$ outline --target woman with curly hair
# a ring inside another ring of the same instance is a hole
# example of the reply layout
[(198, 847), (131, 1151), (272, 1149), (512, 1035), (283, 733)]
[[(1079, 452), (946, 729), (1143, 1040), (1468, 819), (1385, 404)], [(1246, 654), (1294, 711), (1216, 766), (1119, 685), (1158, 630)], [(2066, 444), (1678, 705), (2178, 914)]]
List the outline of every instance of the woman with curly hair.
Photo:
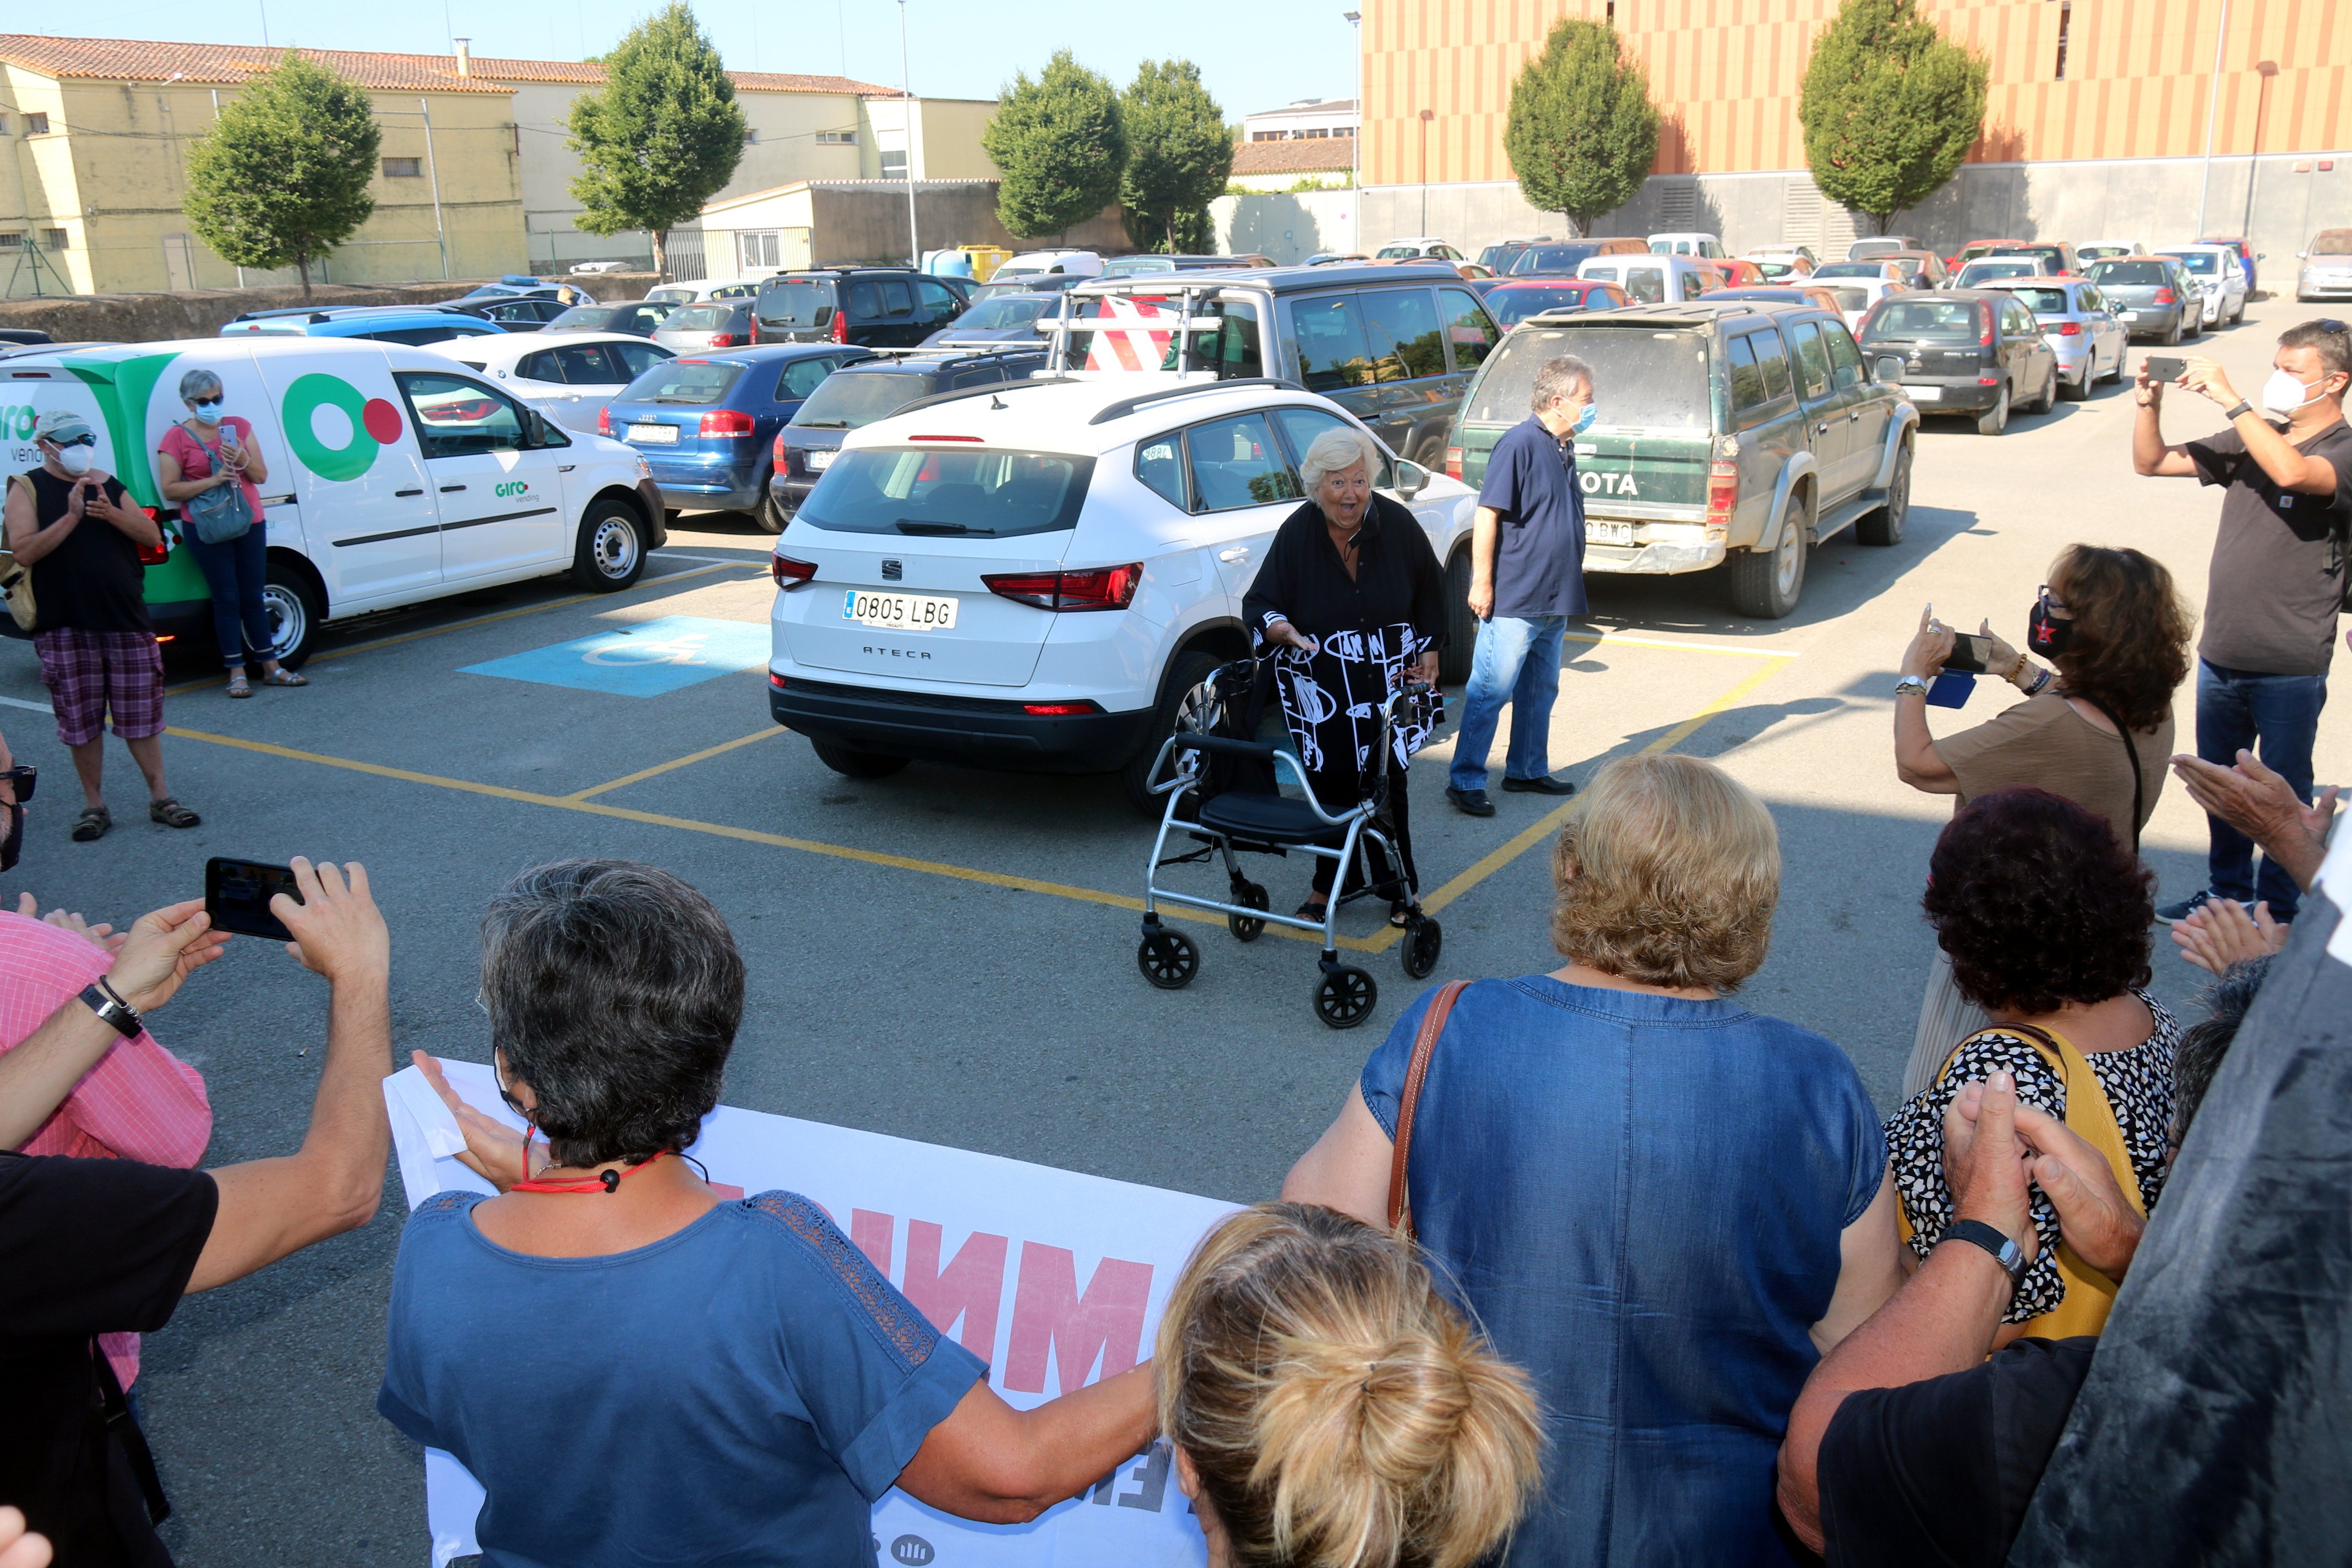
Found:
[[(2165, 1182), (2179, 1026), (2147, 991), (2154, 877), (2088, 808), (2041, 788), (1998, 790), (1966, 805), (1938, 837), (1924, 905), (1959, 994), (1990, 1019), (1950, 1050), (1928, 1086), (1909, 1097), (1885, 1125), (1892, 1165), (1910, 1247), (1923, 1259), (1954, 1216), (1944, 1173), (1945, 1110), (1963, 1086), (2005, 1069), (2013, 1075), (2019, 1100), (2058, 1118), (2105, 1155), (2120, 1187), (2145, 1215)], [(2041, 1247), (2017, 1289), (1996, 1346), (2026, 1333), (2051, 1339), (2100, 1331), (2116, 1286), (2061, 1245), (2057, 1215), (2037, 1187), (2032, 1209)]]
[[(1952, 654), (1957, 634), (1927, 611), (1902, 663), (1895, 700), (1895, 745), (1897, 776), (1923, 793), (1957, 795), (1956, 810), (1991, 791), (2022, 784), (2044, 789), (2086, 806), (2133, 849), (2161, 794), (2173, 742), (2172, 697), (2189, 675), (2192, 617), (2163, 564), (2137, 550), (2075, 544), (2054, 561), (2028, 617), (2027, 647), (2051, 659), (2053, 668), (2041, 668), (1983, 625), (1979, 635), (1990, 639), (1987, 672), (2013, 683), (2027, 697), (1981, 724), (1938, 740), (1927, 728), (1925, 693)], [(1940, 956), (1929, 979), (1903, 1089), (1906, 1097), (1919, 1090), (1956, 1041), (1987, 1021), (1958, 995)]]
[(1424, 1019), (1446, 997), (1404, 1138), (1406, 1208), (1422, 1247), (1501, 1356), (1526, 1369), (1545, 1409), (1547, 1485), (1502, 1559), (1515, 1568), (1593, 1568), (1633, 1562), (1760, 1568), (1790, 1562), (1771, 1522), (1777, 1453), (1790, 1407), (1819, 1357), (1885, 1300), (1901, 1281), (1895, 1209), (1880, 1121), (1848, 1056), (1827, 1038), (1745, 1007), (1732, 995), (1765, 961), (1781, 865), (1774, 823), (1761, 799), (1711, 762), (1667, 754), (1621, 758), (1599, 771), (1555, 846), (1551, 941), (1564, 962), (1552, 972), (1438, 989), (1409, 1007), (1349, 1090), (1336, 1121), (1285, 1181), (1285, 1200), (1322, 1204), (1385, 1227), (1406, 1087)]

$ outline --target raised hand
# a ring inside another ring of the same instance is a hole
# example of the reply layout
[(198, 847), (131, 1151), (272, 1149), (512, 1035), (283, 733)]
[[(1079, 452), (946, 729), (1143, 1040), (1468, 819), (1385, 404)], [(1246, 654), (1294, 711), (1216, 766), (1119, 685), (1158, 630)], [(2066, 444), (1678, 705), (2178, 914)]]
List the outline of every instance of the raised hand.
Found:
[(289, 863), (303, 900), (300, 903), (281, 891), (271, 899), (270, 910), (294, 935), (286, 951), (304, 965), (335, 984), (370, 978), (388, 982), (390, 935), (381, 914), (373, 902), (365, 868), (358, 862), (314, 864), (297, 856)]
[(200, 900), (184, 901), (152, 911), (135, 921), (119, 946), (108, 981), (129, 1005), (143, 1015), (169, 1000), (190, 972), (219, 956), (229, 934), (213, 930)]

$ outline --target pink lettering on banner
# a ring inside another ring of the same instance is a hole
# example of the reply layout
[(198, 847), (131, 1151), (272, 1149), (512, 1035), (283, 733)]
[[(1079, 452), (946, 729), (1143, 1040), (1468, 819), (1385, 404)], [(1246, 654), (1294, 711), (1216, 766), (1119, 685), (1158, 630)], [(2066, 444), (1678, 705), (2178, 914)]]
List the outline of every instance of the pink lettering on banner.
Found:
[(1068, 1394), (1084, 1385), (1098, 1354), (1106, 1379), (1137, 1365), (1152, 1274), (1151, 1265), (1105, 1258), (1099, 1262), (1083, 1297), (1076, 1287), (1075, 1255), (1067, 1249), (1024, 1241), (1003, 1382), (1009, 1391), (1044, 1393), (1049, 1354), (1055, 1358), (1059, 1391)]
[(940, 1265), (943, 1227), (931, 1222), (910, 1219), (902, 1293), (941, 1333), (949, 1332), (961, 1314), (963, 1325), (958, 1342), (985, 1362), (993, 1359), (1009, 1243), (1006, 1237), (977, 1232), (971, 1235), (943, 1269)]
[(887, 1279), (891, 1273), (895, 1217), (889, 1215), (853, 1208), (850, 1233), (852, 1241), (871, 1261), (877, 1271)]

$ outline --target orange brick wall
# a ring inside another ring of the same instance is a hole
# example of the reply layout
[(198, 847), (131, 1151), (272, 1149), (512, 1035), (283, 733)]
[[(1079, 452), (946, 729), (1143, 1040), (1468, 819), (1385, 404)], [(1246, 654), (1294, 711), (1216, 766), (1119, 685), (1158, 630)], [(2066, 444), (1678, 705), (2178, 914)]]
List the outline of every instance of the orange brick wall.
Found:
[[(1985, 131), (1970, 159), (1990, 162), (2182, 156), (2202, 153), (2215, 39), (2223, 0), (2072, 0), (2065, 80), (2055, 79), (2061, 0), (1927, 0), (1947, 37), (1974, 45), (1991, 64)], [(1558, 17), (1603, 18), (1608, 0), (1361, 0), (1367, 184), (1511, 179), (1502, 142), (1511, 84)], [(1797, 92), (1813, 39), (1836, 14), (1836, 0), (1615, 0), (1615, 21), (1632, 56), (1644, 65), (1664, 120), (1656, 174), (1793, 170), (1804, 167)], [(2217, 154), (2352, 149), (2352, 0), (2231, 0), (2214, 142)], [(2260, 63), (2277, 67), (2263, 104)]]

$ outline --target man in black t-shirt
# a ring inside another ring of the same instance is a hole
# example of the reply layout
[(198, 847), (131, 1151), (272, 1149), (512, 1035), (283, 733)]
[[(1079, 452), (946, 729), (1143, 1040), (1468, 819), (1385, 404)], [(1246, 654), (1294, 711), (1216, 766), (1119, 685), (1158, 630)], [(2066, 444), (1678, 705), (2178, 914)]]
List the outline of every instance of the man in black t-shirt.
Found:
[[(2192, 358), (2178, 384), (2224, 407), (2231, 427), (2211, 437), (2167, 446), (2159, 428), (2162, 386), (2139, 374), (2133, 459), (2142, 476), (2188, 477), (2224, 488), (2199, 651), (2197, 752), (2206, 761), (2228, 768), (2246, 750), (2286, 779), (2305, 804), (2311, 799), (2313, 748), (2352, 550), (2352, 434), (2342, 407), (2352, 381), (2352, 328), (2337, 319), (2303, 322), (2282, 335), (2258, 407), (2237, 394), (2215, 361)], [(2252, 841), (2226, 822), (2210, 816), (2207, 887), (2158, 910), (2158, 920), (2171, 925), (2210, 900), (2265, 900), (2281, 921), (2293, 920), (2301, 894), (2292, 879), (2265, 858), (2257, 875)]]
[(170, 1560), (152, 1529), (169, 1512), (144, 1441), (95, 1336), (163, 1329), (184, 1293), (222, 1285), (372, 1218), (382, 1193), (389, 1135), (381, 1082), (390, 1070), (387, 931), (370, 898), (364, 869), (292, 861), (302, 903), (278, 895), (271, 909), (294, 934), (298, 958), (331, 983), (329, 1040), (310, 1126), (299, 1153), (198, 1172), (131, 1163), (8, 1153), (115, 1042), (140, 1033), (142, 1014), (165, 1003), (189, 973), (217, 955), (226, 938), (210, 931), (199, 901), (173, 905), (136, 921), (109, 975), (61, 1007), (0, 1062), (0, 1503), (17, 1506), (57, 1549), (57, 1568), (168, 1568)]

